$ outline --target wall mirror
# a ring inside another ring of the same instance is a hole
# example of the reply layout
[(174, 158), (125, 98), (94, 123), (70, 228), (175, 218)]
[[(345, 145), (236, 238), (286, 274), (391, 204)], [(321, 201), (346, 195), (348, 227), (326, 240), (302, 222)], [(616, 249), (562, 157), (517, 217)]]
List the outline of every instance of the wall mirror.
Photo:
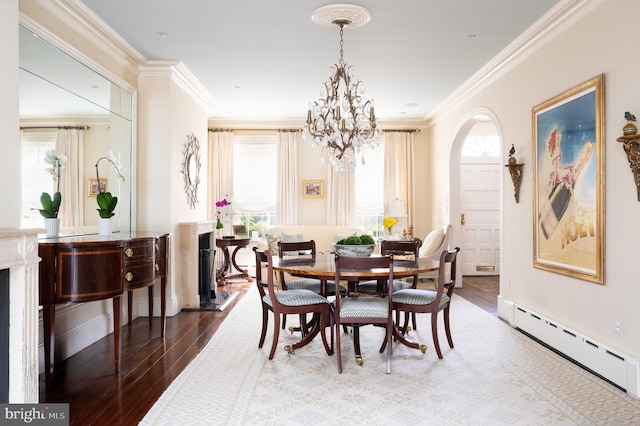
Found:
[[(59, 216), (62, 220), (60, 236), (97, 233), (97, 221), (98, 217), (96, 199), (89, 189), (90, 180), (96, 177), (95, 165), (98, 159), (105, 156), (111, 151), (124, 168), (125, 181), (121, 183), (113, 167), (104, 161), (100, 163), (100, 177), (108, 179), (108, 190), (119, 199), (114, 222), (114, 232), (127, 232), (132, 229), (133, 165), (133, 98), (131, 93), (86, 66), (21, 25), (19, 35), (20, 71), (20, 123), (22, 139), (23, 172), (22, 181), (23, 207), (22, 227), (43, 228), (43, 218), (34, 208), (40, 208), (39, 198), (42, 192), (55, 193), (56, 187), (42, 159), (47, 149), (68, 150), (74, 158), (69, 160), (69, 183), (61, 190), (63, 201)], [(81, 129), (81, 136), (76, 137), (62, 136), (61, 130)]]

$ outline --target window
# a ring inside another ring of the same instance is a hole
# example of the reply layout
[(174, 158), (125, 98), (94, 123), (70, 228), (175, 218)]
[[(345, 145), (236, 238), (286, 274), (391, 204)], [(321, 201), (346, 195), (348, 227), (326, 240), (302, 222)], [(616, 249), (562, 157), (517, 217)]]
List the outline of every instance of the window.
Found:
[(384, 204), (383, 194), (384, 190), (384, 139), (382, 136), (380, 146), (373, 148), (367, 146), (364, 152), (365, 164), (359, 163), (355, 169), (355, 192), (356, 214), (357, 226), (363, 229), (363, 231), (375, 237), (382, 236), (382, 223)]
[(21, 222), (21, 226), (29, 228), (39, 227), (43, 227), (42, 217), (38, 211), (32, 209), (41, 207), (40, 198), (42, 192), (54, 193), (56, 188), (50, 173), (46, 171), (45, 157), (45, 153), (49, 150), (55, 149), (56, 130), (24, 130), (22, 133), (22, 142), (21, 146), (22, 154), (22, 208), (23, 213)]
[(249, 233), (257, 231), (260, 235), (263, 230), (275, 224), (277, 180), (277, 136), (273, 134), (256, 134), (244, 135), (234, 135), (233, 149), (234, 167), (234, 188), (233, 201), (234, 223), (245, 224)]

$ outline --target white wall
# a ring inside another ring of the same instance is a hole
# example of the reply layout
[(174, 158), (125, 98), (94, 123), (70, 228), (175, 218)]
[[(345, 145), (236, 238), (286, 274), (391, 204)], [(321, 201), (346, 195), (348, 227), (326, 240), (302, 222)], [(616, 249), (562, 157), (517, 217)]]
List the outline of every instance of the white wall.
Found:
[(19, 96), (18, 89), (19, 85), (18, 24), (18, 1), (14, 0), (0, 1), (0, 53), (3, 59), (2, 72), (2, 78), (0, 78), (0, 93), (2, 93), (2, 100), (0, 104), (0, 142), (3, 158), (8, 160), (3, 162), (2, 172), (0, 182), (0, 193), (7, 202), (0, 203), (0, 227), (11, 228), (16, 228), (20, 226), (20, 220), (22, 201), (22, 190), (20, 182), (21, 171), (20, 162), (11, 160), (20, 158), (19, 103)]
[[(606, 0), (581, 19), (488, 86), (445, 111), (434, 120), (430, 134), (433, 147), (432, 176), (434, 183), (433, 215), (435, 222), (447, 220), (442, 206), (448, 204), (449, 166), (452, 144), (459, 128), (470, 113), (480, 107), (494, 112), (503, 135), (504, 162), (511, 143), (516, 145), (519, 160), (525, 163), (519, 205), (514, 202), (512, 183), (505, 169), (503, 193), (503, 216), (501, 294), (504, 298), (524, 306), (623, 353), (640, 359), (640, 310), (637, 302), (640, 298), (640, 287), (635, 276), (636, 249), (640, 235), (635, 226), (640, 210), (632, 175), (625, 155), (616, 138), (621, 135), (625, 111), (640, 112), (640, 100), (636, 83), (640, 61), (634, 47), (636, 19), (640, 12), (640, 3), (633, 0)], [(532, 169), (532, 107), (596, 76), (605, 73), (605, 146), (606, 216), (605, 286), (600, 285), (533, 268)], [(614, 333), (614, 321), (622, 321), (622, 334)]]

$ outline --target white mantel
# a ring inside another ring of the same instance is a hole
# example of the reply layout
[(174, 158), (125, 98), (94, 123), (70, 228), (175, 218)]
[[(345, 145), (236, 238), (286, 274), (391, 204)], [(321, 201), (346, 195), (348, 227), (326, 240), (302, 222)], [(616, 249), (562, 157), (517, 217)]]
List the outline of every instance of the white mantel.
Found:
[(38, 244), (37, 235), (38, 229), (12, 229), (0, 228), (0, 269), (9, 269), (10, 284), (9, 371), (9, 403), (37, 403), (39, 399), (38, 360), (38, 283), (39, 269)]
[(198, 272), (199, 260), (199, 236), (206, 233), (214, 233), (216, 221), (201, 221), (199, 222), (189, 222), (180, 224), (180, 280), (182, 289), (183, 303), (183, 308), (198, 308), (200, 303), (199, 295), (198, 282), (199, 270)]

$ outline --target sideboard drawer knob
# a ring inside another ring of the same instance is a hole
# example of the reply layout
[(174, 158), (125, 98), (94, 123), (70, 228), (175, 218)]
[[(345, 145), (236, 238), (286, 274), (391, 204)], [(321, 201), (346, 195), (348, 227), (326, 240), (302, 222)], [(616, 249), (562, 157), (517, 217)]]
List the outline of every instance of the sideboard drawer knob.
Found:
[(127, 272), (125, 275), (125, 279), (129, 282), (131, 282), (133, 279), (133, 273), (131, 272)]
[(130, 258), (132, 257), (134, 252), (133, 253), (133, 249), (129, 248), (127, 248), (125, 252), (126, 256)]

